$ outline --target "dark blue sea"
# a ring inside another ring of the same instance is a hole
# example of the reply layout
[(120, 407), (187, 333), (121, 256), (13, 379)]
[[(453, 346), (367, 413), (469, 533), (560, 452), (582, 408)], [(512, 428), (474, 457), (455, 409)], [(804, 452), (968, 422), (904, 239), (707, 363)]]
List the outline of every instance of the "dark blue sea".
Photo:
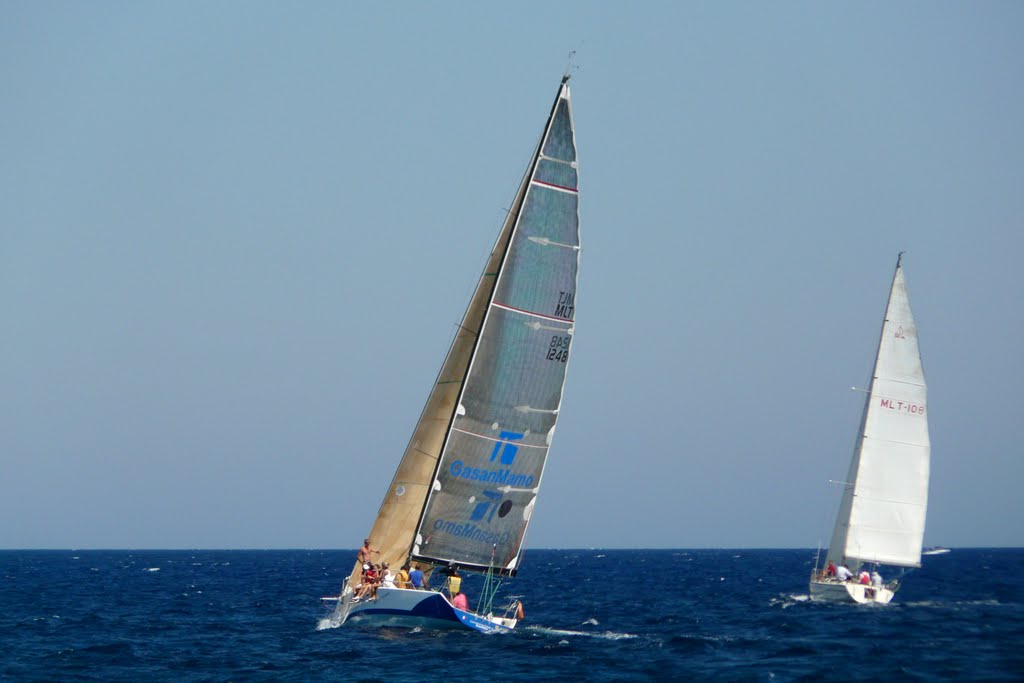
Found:
[[(513, 634), (345, 627), (319, 630), (322, 595), (335, 594), (354, 557), (354, 551), (0, 551), (0, 680), (117, 681), (242, 681), (614, 680), (703, 679), (748, 680), (1024, 679), (1024, 549), (955, 549), (947, 554), (923, 557), (923, 567), (907, 576), (893, 603), (887, 606), (827, 605), (808, 601), (807, 580), (815, 552), (806, 550), (536, 550), (528, 552), (519, 577), (502, 585), (502, 594), (523, 596), (527, 618)], [(481, 583), (475, 576), (463, 581), (472, 600)]]

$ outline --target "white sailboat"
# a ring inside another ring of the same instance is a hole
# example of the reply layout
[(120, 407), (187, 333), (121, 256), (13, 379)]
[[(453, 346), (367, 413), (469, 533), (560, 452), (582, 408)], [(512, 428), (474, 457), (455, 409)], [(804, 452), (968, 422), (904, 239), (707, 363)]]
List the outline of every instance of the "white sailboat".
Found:
[(515, 575), (521, 561), (526, 531), (533, 511), (560, 407), (574, 327), (579, 249), (577, 162), (568, 74), (562, 79), (540, 138), (473, 295), (369, 534), (376, 559), (395, 569), (407, 563), (441, 574), (454, 570), (485, 575), (484, 588), (472, 608), (458, 609), (443, 591), (444, 581), (433, 581), (435, 590), (380, 587), (361, 597), (356, 593), (363, 567), (357, 562), (335, 602), (329, 626), (358, 621), (373, 625), (464, 627), (486, 632), (511, 630), (522, 616), (522, 604), (512, 599), (505, 608), (494, 606), (500, 580)]
[[(901, 264), (902, 252), (898, 259), (888, 301), (870, 387), (867, 396), (856, 444), (826, 559), (827, 569), (821, 572), (816, 566), (810, 582), (810, 595), (813, 600), (889, 603), (899, 585), (899, 580), (879, 581), (878, 566), (906, 568), (919, 567), (926, 515), (930, 453), (925, 379), (920, 358), (917, 330), (910, 305)], [(831, 575), (832, 568), (845, 567), (854, 574), (850, 581)], [(875, 567), (874, 582), (860, 583), (868, 567)]]

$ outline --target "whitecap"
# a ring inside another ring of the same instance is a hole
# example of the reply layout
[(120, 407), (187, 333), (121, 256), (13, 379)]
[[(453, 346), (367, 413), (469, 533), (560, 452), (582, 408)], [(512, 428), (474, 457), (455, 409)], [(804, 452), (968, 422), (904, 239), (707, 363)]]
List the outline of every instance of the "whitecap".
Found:
[(153, 572), (161, 571), (159, 567), (151, 567), (149, 568), (145, 568), (144, 571)]
[(599, 621), (595, 618), (591, 618), (581, 623), (584, 625), (598, 625)]

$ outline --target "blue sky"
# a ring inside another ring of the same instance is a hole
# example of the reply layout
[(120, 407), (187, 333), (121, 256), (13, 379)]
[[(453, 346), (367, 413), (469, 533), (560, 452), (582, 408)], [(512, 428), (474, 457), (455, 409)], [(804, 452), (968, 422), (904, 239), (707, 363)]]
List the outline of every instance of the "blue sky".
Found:
[(532, 150), (571, 49), (579, 65), (572, 82), (580, 165), (582, 251), (577, 331), (561, 420), (528, 542), (533, 547), (806, 547), (826, 542), (839, 492), (826, 481), (845, 477), (863, 398), (848, 387), (867, 382), (896, 255), (901, 249), (928, 381), (933, 461), (926, 544), (1024, 546), (1020, 413), (1022, 408), (1024, 152), (1024, 7), (1017, 3), (445, 3), (37, 3), (0, 6), (0, 473), (0, 547), (355, 547), (369, 528)]

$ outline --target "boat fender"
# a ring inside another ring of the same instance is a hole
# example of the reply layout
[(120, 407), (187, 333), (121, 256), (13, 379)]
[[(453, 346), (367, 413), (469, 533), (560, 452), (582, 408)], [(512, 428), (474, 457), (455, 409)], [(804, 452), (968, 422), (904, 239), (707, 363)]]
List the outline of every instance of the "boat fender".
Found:
[(523, 606), (521, 601), (517, 602), (516, 614), (517, 620), (523, 620), (525, 617)]

